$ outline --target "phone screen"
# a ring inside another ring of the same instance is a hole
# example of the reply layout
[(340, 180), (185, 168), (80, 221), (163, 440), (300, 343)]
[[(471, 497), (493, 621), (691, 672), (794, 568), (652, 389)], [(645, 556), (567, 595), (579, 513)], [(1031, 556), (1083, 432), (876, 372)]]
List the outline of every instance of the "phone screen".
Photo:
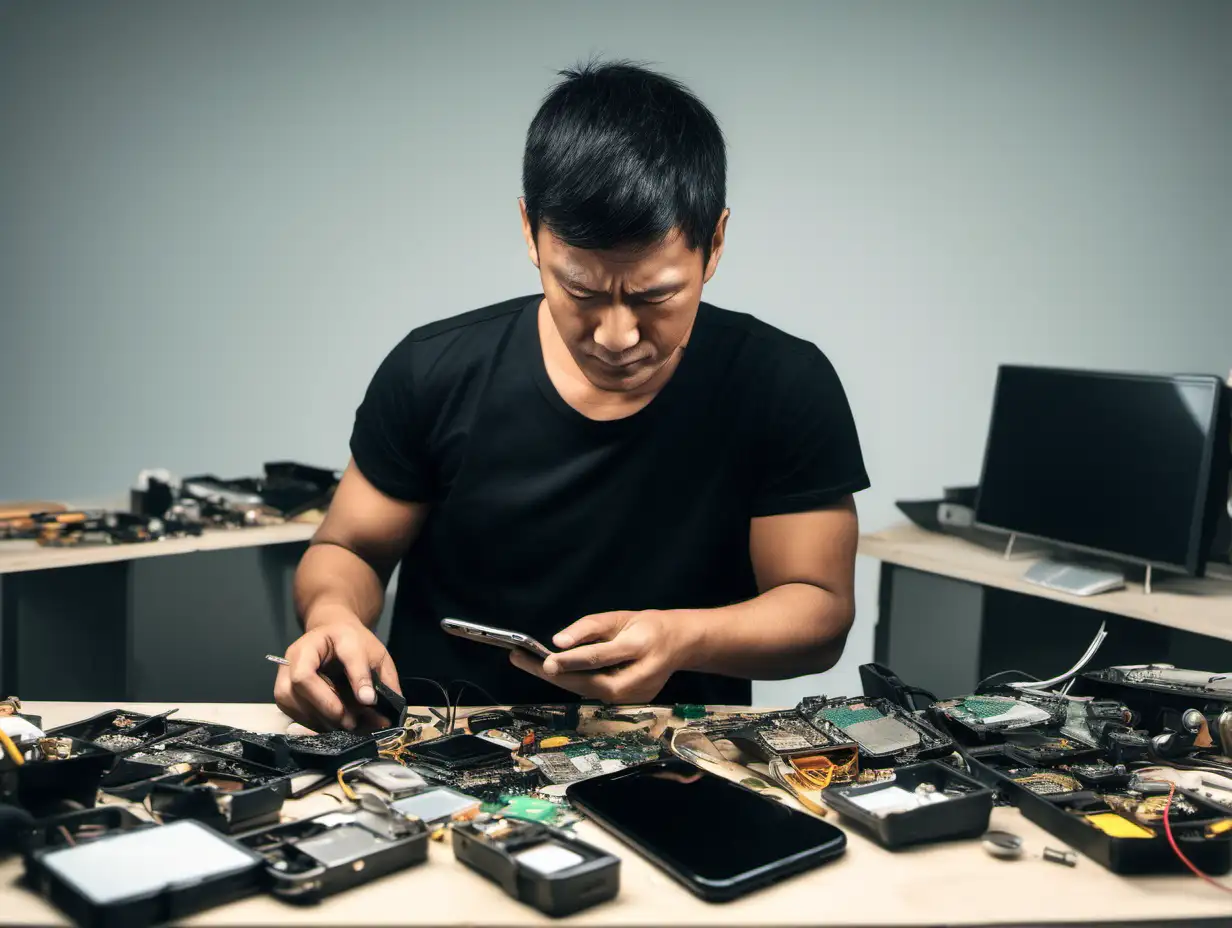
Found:
[(845, 835), (835, 826), (758, 795), (742, 787), (674, 758), (572, 784), (567, 794), (582, 810), (653, 858), (687, 883), (765, 883), (776, 871), (795, 872), (839, 855), (845, 847)]

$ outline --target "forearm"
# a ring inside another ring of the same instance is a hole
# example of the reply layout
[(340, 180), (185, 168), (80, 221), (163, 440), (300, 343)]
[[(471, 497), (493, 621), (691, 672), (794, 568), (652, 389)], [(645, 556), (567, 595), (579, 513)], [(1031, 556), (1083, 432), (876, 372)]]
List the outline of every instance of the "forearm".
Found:
[(669, 618), (680, 626), (684, 662), (679, 669), (716, 673), (751, 679), (781, 679), (828, 670), (841, 656), (854, 614), (854, 601), (809, 583), (794, 582), (775, 587), (752, 599), (726, 607), (704, 610), (681, 610), (668, 613)]
[(385, 581), (371, 565), (349, 549), (332, 543), (313, 543), (302, 559), (295, 575), (294, 594), (297, 614), (306, 631), (315, 625), (347, 615), (357, 616), (368, 628), (373, 628), (380, 616), (384, 602)]

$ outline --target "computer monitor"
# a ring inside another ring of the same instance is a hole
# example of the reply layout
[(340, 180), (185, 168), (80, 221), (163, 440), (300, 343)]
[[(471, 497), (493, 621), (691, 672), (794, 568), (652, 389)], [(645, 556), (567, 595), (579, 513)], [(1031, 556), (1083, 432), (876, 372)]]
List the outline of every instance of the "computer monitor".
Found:
[(1214, 376), (1155, 376), (1003, 365), (999, 370), (976, 510), (976, 523), (1086, 551), (1194, 575), (1202, 573), (1205, 560), (1204, 530), (1209, 524), (1213, 479), (1225, 386)]

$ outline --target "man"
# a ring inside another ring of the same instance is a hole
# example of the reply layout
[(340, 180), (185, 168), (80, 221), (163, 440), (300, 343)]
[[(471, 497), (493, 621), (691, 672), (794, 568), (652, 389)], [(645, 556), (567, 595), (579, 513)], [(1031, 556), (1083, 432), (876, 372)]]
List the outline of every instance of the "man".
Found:
[[(356, 414), (350, 462), (328, 513), (296, 573), (296, 601), (306, 632), (289, 650), (274, 692), (281, 709), (317, 729), (372, 724), (372, 673), (416, 703), (439, 703), (427, 681), (474, 681), (486, 698), (504, 703), (586, 698), (615, 702), (749, 703), (752, 679), (784, 678), (828, 669), (840, 656), (853, 616), (853, 571), (858, 524), (851, 494), (869, 486), (852, 417), (836, 372), (816, 347), (747, 316), (699, 301), (723, 254), (727, 223), (724, 139), (710, 111), (680, 84), (637, 66), (610, 63), (565, 71), (528, 130), (523, 165), (522, 229), (543, 290), (411, 331), (380, 365)], [(543, 660), (444, 634), (437, 624), (445, 616), (511, 629), (548, 642), (561, 653)], [(388, 651), (372, 633), (391, 571), (402, 562)], [(350, 681), (336, 690), (318, 671), (333, 665)]]

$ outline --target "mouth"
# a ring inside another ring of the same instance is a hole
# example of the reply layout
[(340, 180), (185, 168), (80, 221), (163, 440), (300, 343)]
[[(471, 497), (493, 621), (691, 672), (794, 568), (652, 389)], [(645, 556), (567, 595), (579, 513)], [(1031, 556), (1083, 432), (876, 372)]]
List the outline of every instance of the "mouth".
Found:
[(612, 361), (592, 354), (592, 358), (602, 367), (610, 371), (622, 374), (628, 374), (648, 360), (643, 357), (620, 361)]

